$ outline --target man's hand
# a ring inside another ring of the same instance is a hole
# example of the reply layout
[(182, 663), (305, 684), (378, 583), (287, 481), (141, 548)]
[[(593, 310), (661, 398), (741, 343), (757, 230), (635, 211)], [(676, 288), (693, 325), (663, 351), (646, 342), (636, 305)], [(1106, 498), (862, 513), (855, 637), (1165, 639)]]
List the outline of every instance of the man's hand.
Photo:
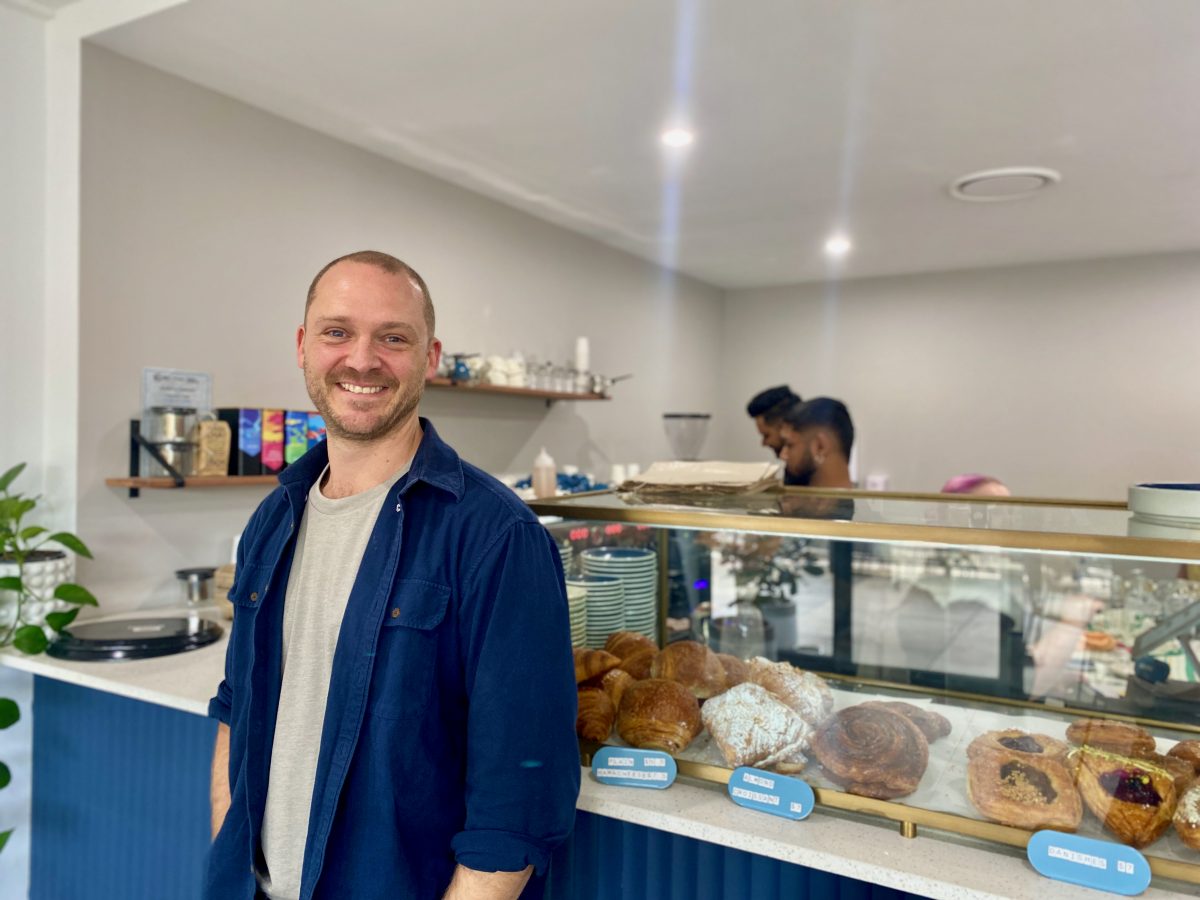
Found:
[(519, 872), (481, 872), (458, 865), (455, 870), (452, 880), (442, 900), (517, 900), (533, 872), (532, 865)]
[(228, 779), (230, 730), (226, 724), (219, 723), (214, 749), (210, 782), (211, 824), (212, 836), (214, 840), (221, 827), (231, 803), (230, 787)]

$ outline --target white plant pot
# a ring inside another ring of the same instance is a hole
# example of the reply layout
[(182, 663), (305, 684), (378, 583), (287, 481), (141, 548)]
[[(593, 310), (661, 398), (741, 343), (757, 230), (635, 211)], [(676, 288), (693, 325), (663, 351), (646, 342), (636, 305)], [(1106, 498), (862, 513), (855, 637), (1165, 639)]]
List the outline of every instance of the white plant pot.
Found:
[[(73, 581), (75, 566), (74, 556), (63, 551), (45, 551), (46, 556), (35, 560), (27, 560), (24, 566), (24, 583), (28, 592), (32, 593), (36, 599), (27, 600), (22, 610), (22, 618), (25, 623), (41, 626), (50, 638), (55, 633), (44, 623), (47, 614), (72, 608), (71, 604), (53, 598), (54, 589), (60, 584)], [(11, 626), (17, 610), (17, 597), (14, 591), (0, 591), (0, 628), (6, 629)], [(0, 577), (18, 575), (18, 567), (14, 562), (0, 561)]]

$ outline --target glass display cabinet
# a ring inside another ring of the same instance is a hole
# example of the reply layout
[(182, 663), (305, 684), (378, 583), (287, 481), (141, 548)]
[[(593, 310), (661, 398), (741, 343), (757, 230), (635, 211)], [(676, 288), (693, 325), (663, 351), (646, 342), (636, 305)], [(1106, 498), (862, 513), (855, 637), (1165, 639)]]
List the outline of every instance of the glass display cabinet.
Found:
[(1200, 612), (1200, 544), (1191, 530), (1141, 527), (1122, 504), (948, 495), (906, 495), (787, 488), (749, 495), (695, 492), (579, 495), (533, 503), (558, 541), (566, 572), (581, 701), (580, 730), (585, 756), (602, 743), (665, 749), (675, 757), (681, 774), (723, 784), (738, 764), (796, 774), (816, 789), (818, 805), (891, 819), (909, 836), (922, 827), (1021, 848), (1036, 829), (1051, 828), (1136, 846), (1147, 858), (1156, 877), (1200, 884), (1200, 785)]

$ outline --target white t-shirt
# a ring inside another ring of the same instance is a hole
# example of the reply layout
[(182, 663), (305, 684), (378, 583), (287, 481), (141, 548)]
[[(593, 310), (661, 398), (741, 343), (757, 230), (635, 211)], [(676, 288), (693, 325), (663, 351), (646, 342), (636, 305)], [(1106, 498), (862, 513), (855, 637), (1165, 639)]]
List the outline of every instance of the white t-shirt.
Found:
[(298, 900), (314, 783), (334, 655), (347, 602), (385, 495), (408, 470), (408, 463), (401, 471), (374, 488), (342, 499), (330, 500), (320, 493), (324, 472), (310, 490), (300, 526), (286, 595), (282, 634), (282, 680), (261, 838), (266, 871), (258, 873), (260, 886), (271, 900)]

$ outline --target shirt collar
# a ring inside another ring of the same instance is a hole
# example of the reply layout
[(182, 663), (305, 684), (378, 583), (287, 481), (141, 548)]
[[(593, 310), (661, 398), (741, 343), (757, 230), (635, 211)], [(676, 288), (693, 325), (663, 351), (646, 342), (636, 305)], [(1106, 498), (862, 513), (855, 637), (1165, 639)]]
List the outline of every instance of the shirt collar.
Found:
[[(419, 421), (423, 432), (422, 440), (417, 450), (408, 474), (401, 482), (401, 493), (406, 492), (413, 483), (420, 481), (450, 493), (457, 500), (461, 500), (464, 489), (464, 478), (461, 460), (457, 453), (441, 439), (430, 420), (421, 417)], [(328, 449), (325, 441), (321, 441), (301, 458), (287, 467), (279, 476), (279, 481), (290, 493), (294, 491), (305, 492), (320, 476), (328, 462)]]

